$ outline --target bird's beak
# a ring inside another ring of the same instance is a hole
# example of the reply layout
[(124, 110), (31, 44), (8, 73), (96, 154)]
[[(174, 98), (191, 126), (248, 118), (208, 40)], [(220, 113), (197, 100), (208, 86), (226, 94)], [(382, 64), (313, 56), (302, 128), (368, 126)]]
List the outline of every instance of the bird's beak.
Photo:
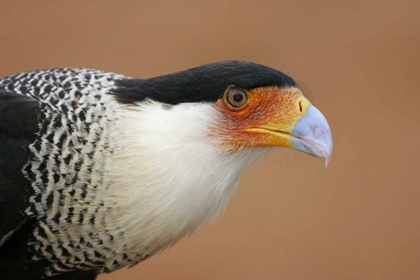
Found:
[(333, 147), (331, 131), (327, 121), (323, 114), (315, 107), (313, 105), (309, 105), (307, 112), (298, 120), (291, 131), (289, 136), (290, 140), (290, 147), (292, 148), (317, 157), (322, 157), (326, 159), (326, 164), (327, 166), (332, 153)]
[[(332, 153), (333, 147), (331, 131), (328, 123), (324, 115), (307, 100), (300, 92), (289, 92), (291, 98), (282, 101), (282, 105), (278, 108), (287, 108), (269, 117), (268, 123), (263, 124), (250, 128), (245, 131), (258, 134), (264, 138), (261, 142), (261, 146), (281, 146), (295, 149), (316, 157), (322, 157), (326, 159), (326, 166)], [(288, 102), (288, 106), (283, 105)]]

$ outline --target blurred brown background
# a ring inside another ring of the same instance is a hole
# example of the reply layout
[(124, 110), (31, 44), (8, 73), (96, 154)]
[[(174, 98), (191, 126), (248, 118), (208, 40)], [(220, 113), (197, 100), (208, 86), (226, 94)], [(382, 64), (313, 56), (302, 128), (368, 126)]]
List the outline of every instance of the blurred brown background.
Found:
[(247, 172), (225, 213), (217, 223), (205, 227), (191, 237), (184, 239), (174, 247), (132, 268), (101, 276), (100, 280), (125, 279), (420, 279), (420, 178), (419, 171), (420, 143), (420, 94), (418, 89), (420, 74), (420, 1), (306, 1), (175, 1), (171, 2), (139, 1), (124, 2), (96, 1), (0, 1), (0, 76), (41, 68), (75, 66), (102, 69), (136, 77), (149, 77), (219, 60), (244, 59), (268, 65), (289, 73), (303, 86), (312, 101), (327, 117), (332, 128), (335, 148), (330, 165), (325, 169), (323, 161), (295, 152), (274, 155)]

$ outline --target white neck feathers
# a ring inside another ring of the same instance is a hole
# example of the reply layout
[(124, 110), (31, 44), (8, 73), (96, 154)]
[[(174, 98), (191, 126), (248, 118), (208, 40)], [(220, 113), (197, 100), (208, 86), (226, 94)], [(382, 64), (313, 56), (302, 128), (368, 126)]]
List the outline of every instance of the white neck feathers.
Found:
[(106, 179), (109, 186), (106, 197), (106, 206), (111, 207), (114, 217), (118, 217), (107, 222), (109, 229), (123, 229), (127, 247), (144, 254), (152, 254), (176, 242), (184, 235), (194, 231), (210, 218), (217, 216), (225, 207), (228, 199), (238, 182), (240, 175), (254, 161), (265, 153), (265, 149), (245, 149), (235, 153), (229, 153), (220, 147), (216, 138), (209, 136), (209, 127), (217, 124), (218, 114), (210, 103), (190, 103), (167, 107), (158, 102), (148, 101), (136, 106), (127, 107), (123, 104), (117, 111), (117, 120), (110, 130), (110, 143), (114, 148), (114, 154), (108, 166)]

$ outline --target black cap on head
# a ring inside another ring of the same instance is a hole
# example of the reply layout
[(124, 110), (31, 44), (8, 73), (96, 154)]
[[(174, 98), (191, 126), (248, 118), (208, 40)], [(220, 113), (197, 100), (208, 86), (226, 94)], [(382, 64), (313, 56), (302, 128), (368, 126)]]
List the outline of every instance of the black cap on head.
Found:
[(296, 85), (293, 79), (282, 72), (266, 66), (246, 61), (224, 61), (204, 65), (183, 71), (144, 80), (132, 79), (124, 79), (116, 82), (117, 87), (114, 91), (118, 101), (124, 103), (128, 104), (142, 101), (147, 98), (157, 101), (173, 105), (186, 102), (214, 102), (223, 96), (223, 94), (227, 87), (233, 85), (239, 88), (248, 89), (265, 86), (291, 87)]

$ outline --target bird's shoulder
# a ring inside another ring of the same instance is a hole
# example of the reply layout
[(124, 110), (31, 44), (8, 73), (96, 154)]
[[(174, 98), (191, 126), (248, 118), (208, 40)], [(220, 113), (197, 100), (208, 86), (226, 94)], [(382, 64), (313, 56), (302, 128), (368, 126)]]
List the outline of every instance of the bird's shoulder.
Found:
[[(14, 87), (10, 90), (0, 89), (0, 273), (3, 279), (26, 279), (31, 274), (42, 270), (37, 267), (29, 269), (28, 267), (33, 257), (27, 249), (27, 244), (35, 223), (35, 217), (27, 213), (33, 189), (29, 179), (34, 180), (36, 178), (28, 178), (24, 171), (26, 165), (31, 158), (30, 145), (36, 141), (44, 114), (42, 110), (42, 102), (30, 95), (16, 92)], [(85, 273), (71, 273), (65, 276), (51, 279), (95, 279), (97, 273), (87, 272)], [(39, 267), (42, 263), (37, 262), (33, 264)]]

